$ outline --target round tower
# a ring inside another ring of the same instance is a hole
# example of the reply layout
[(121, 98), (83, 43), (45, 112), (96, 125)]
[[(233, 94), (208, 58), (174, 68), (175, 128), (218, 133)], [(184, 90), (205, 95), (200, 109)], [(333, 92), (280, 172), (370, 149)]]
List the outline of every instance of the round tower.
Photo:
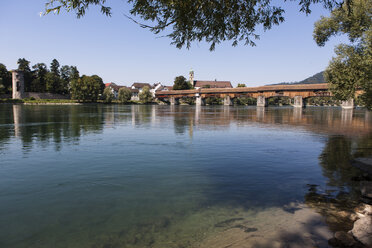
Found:
[(17, 70), (13, 70), (12, 73), (12, 98), (15, 99), (22, 99), (24, 95), (24, 75), (23, 71)]

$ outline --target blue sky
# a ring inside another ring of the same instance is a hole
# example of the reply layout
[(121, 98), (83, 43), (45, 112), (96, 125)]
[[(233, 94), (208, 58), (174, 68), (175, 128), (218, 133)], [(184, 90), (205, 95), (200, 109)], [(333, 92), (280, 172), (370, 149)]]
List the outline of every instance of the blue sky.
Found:
[(256, 86), (270, 83), (298, 81), (325, 69), (334, 54), (334, 46), (344, 41), (343, 37), (332, 38), (324, 47), (318, 47), (312, 37), (314, 22), (322, 16), (330, 13), (319, 5), (314, 5), (312, 14), (308, 16), (300, 12), (295, 0), (283, 3), (286, 10), (284, 23), (266, 32), (258, 32), (261, 36), (260, 40), (256, 41), (257, 46), (252, 47), (241, 44), (237, 47), (232, 47), (230, 42), (225, 42), (217, 46), (214, 52), (209, 52), (209, 45), (205, 43), (194, 43), (190, 49), (178, 49), (171, 45), (169, 38), (160, 38), (147, 30), (141, 28), (125, 17), (122, 13), (128, 13), (129, 8), (126, 2), (122, 0), (108, 0), (107, 4), (113, 8), (113, 14), (112, 18), (101, 15), (98, 9), (92, 7), (84, 18), (78, 19), (71, 13), (51, 14), (47, 16), (40, 17), (39, 12), (43, 11), (46, 0), (0, 0), (0, 28), (1, 32), (0, 45), (0, 62), (6, 65), (10, 69), (16, 68), (18, 58), (25, 58), (31, 61), (32, 65), (41, 62), (49, 65), (53, 58), (57, 59), (61, 65), (76, 65), (81, 74), (91, 75), (96, 74), (102, 77), (105, 82), (114, 82), (120, 85), (129, 85), (135, 82), (146, 82), (150, 83), (161, 82), (167, 85), (172, 85), (175, 77), (181, 74), (188, 78), (188, 73), (191, 68), (195, 71), (195, 79), (204, 80), (230, 80), (235, 86), (239, 83), (244, 83), (248, 86)]

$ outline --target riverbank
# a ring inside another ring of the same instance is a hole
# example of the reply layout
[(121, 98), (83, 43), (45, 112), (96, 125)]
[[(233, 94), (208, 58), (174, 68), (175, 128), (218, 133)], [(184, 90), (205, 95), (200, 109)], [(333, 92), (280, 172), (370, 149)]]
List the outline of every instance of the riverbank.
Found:
[[(111, 103), (107, 103), (102, 100), (98, 100), (97, 102), (82, 102), (77, 100), (65, 99), (0, 99), (0, 104), (13, 104), (34, 105), (75, 105), (90, 104), (94, 104), (98, 103), (103, 104), (120, 104), (127, 105), (136, 104), (134, 105), (142, 104), (144, 104), (139, 101), (130, 101), (126, 103), (122, 103), (118, 101), (112, 101)], [(150, 104), (158, 104), (154, 102)]]
[[(349, 222), (349, 225), (344, 225), (346, 229), (342, 231), (335, 232), (334, 237), (329, 240), (329, 244), (335, 247), (372, 247), (372, 157), (367, 157), (363, 158), (356, 158), (350, 163), (355, 167), (359, 169), (363, 172), (362, 178), (358, 178), (359, 184), (360, 198), (349, 211), (341, 208), (347, 208), (347, 206), (341, 205), (337, 206), (337, 204), (332, 203), (323, 204), (323, 212), (328, 216), (332, 215), (345, 220), (345, 223)], [(334, 205), (330, 208), (330, 204)]]

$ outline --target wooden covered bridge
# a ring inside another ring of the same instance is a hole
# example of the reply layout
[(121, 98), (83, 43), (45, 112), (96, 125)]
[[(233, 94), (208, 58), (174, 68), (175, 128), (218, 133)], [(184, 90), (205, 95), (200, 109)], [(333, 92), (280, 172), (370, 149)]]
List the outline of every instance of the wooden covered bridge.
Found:
[[(331, 92), (329, 90), (328, 84), (324, 83), (325, 84), (306, 84), (284, 85), (273, 85), (254, 87), (223, 88), (204, 88), (188, 90), (182, 90), (160, 91), (156, 92), (156, 98), (167, 100), (173, 105), (177, 104), (179, 99), (188, 97), (195, 98), (196, 102), (196, 105), (204, 105), (204, 99), (208, 97), (218, 97), (224, 99), (224, 105), (232, 105), (233, 98), (240, 97), (251, 97), (257, 99), (257, 106), (263, 107), (267, 106), (267, 99), (271, 97), (283, 97), (294, 98), (294, 107), (303, 107), (305, 98), (317, 96), (331, 96)], [(345, 108), (352, 108), (353, 106), (352, 100), (341, 104)]]

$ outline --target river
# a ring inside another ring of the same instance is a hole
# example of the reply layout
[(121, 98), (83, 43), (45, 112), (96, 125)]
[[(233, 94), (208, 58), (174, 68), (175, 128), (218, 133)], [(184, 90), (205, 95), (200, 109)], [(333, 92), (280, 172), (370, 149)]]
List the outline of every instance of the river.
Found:
[(359, 198), (358, 181), (361, 173), (349, 164), (353, 157), (372, 155), (372, 113), (359, 109), (349, 110), (333, 107), (310, 107), (306, 108), (276, 107), (265, 108), (221, 106), (156, 106), (91, 104), (68, 106), (34, 106), (1, 104), (0, 109), (0, 247), (14, 248), (81, 247), (85, 248), (154, 247), (184, 248), (190, 247), (284, 247), (328, 247), (327, 241), (335, 231), (344, 228), (342, 222), (333, 221), (318, 209), (320, 199), (353, 201)]

